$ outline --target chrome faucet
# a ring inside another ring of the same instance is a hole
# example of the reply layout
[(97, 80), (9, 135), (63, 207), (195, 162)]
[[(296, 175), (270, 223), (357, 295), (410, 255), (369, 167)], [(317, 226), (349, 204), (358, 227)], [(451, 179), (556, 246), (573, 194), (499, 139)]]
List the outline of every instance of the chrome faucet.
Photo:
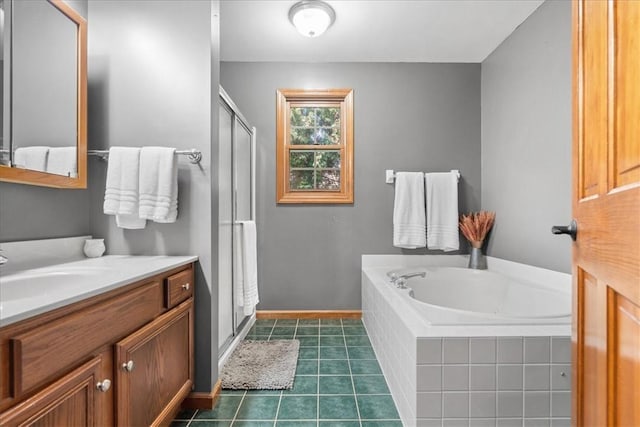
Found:
[(426, 272), (422, 271), (423, 272), (417, 272), (404, 274), (399, 276), (394, 273), (389, 275), (391, 283), (397, 287), (401, 289), (405, 289), (407, 288), (406, 284), (408, 279), (415, 277), (422, 277), (422, 278), (426, 277)]
[(3, 253), (2, 249), (0, 249), (0, 265), (2, 265), (6, 264), (9, 260), (8, 258), (1, 254)]

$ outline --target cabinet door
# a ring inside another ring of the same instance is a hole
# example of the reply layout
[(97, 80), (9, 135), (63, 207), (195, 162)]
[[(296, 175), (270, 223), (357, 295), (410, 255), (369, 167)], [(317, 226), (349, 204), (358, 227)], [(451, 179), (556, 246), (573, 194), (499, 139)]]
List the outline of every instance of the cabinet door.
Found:
[(117, 424), (121, 426), (144, 426), (165, 424), (177, 413), (180, 405), (191, 389), (193, 374), (193, 306), (191, 298), (174, 309), (166, 313), (138, 331), (116, 344), (116, 392)]
[(96, 357), (57, 381), (37, 394), (0, 415), (0, 426), (47, 426), (56, 427), (60, 426), (73, 427), (95, 426), (100, 425), (98, 421), (102, 394), (97, 387), (101, 370), (101, 357)]

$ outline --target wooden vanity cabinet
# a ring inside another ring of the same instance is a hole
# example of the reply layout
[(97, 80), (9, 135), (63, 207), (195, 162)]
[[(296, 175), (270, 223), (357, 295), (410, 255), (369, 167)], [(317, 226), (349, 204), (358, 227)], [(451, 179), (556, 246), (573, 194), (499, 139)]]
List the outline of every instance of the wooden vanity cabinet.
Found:
[[(189, 264), (101, 295), (4, 327), (0, 329), (0, 426), (131, 426), (168, 425), (178, 411), (182, 401), (190, 392), (193, 382), (193, 265)], [(176, 282), (185, 294), (174, 293), (174, 298), (167, 298)]]

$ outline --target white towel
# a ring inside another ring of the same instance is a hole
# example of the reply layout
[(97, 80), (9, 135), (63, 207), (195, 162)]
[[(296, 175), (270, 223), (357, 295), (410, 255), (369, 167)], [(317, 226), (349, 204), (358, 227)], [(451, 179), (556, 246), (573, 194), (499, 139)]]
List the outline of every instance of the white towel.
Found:
[(424, 174), (420, 172), (397, 172), (395, 183), (395, 194), (393, 218), (393, 244), (397, 247), (411, 249), (421, 248), (426, 246)]
[(175, 148), (159, 147), (142, 147), (140, 155), (140, 180), (139, 213), (140, 218), (148, 219), (160, 223), (171, 223), (176, 221), (177, 215), (177, 202), (178, 190), (177, 177), (178, 169)]
[(430, 249), (439, 249), (447, 252), (459, 249), (458, 216), (458, 181), (457, 174), (453, 172), (447, 173), (425, 173), (427, 222), (427, 247)]
[(77, 177), (77, 150), (75, 146), (69, 146), (67, 147), (50, 147), (47, 161), (46, 172), (70, 177)]
[(20, 147), (15, 149), (14, 158), (14, 165), (19, 168), (27, 169), (45, 172), (46, 171), (49, 149), (47, 146), (31, 146), (29, 147)]
[(259, 303), (257, 272), (257, 240), (256, 225), (254, 221), (238, 221), (241, 226), (241, 238), (237, 241), (241, 249), (241, 255), (242, 263), (241, 274), (237, 275), (238, 282), (236, 290), (240, 291), (238, 295), (241, 302), (239, 305), (243, 306), (243, 311), (245, 315), (252, 315), (255, 306)]
[(107, 170), (105, 197), (103, 207), (103, 212), (108, 215), (116, 215), (116, 223), (118, 227), (129, 229), (140, 229), (144, 228), (146, 224), (146, 220), (140, 218), (138, 214), (139, 202), (139, 175), (140, 153), (141, 151), (139, 147), (111, 147), (109, 151), (109, 160)]

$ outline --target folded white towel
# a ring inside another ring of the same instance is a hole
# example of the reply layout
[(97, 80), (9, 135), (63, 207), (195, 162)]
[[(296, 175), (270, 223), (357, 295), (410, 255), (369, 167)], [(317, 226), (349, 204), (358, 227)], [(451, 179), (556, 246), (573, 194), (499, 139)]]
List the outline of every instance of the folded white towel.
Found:
[(242, 283), (237, 287), (242, 289), (242, 301), (243, 311), (245, 315), (252, 315), (255, 306), (259, 303), (257, 272), (257, 240), (256, 225), (254, 221), (239, 221), (242, 229), (241, 233), (242, 237), (239, 243), (242, 248)]
[(20, 147), (15, 149), (14, 158), (14, 164), (17, 168), (21, 168), (45, 172), (47, 167), (47, 163), (49, 150), (49, 147), (45, 146), (31, 146), (29, 147)]
[(74, 146), (68, 146), (66, 147), (50, 147), (47, 161), (46, 172), (69, 177), (77, 177), (77, 148)]
[(243, 236), (243, 227), (240, 222), (236, 222), (233, 227), (233, 247), (234, 251), (233, 258), (233, 289), (234, 299), (239, 307), (244, 307), (244, 284), (243, 251), (244, 249), (242, 244)]
[(139, 229), (144, 228), (146, 224), (146, 220), (139, 217), (138, 212), (139, 206), (138, 202), (139, 196), (139, 176), (140, 154), (141, 151), (139, 147), (111, 147), (109, 151), (109, 160), (107, 170), (105, 197), (103, 207), (103, 212), (108, 215), (116, 215), (116, 223), (119, 227), (129, 229)]
[(161, 223), (171, 223), (176, 221), (177, 215), (177, 204), (178, 188), (177, 177), (178, 169), (175, 148), (159, 147), (142, 147), (140, 155), (140, 176), (139, 217)]
[(430, 249), (439, 249), (447, 252), (459, 249), (458, 216), (458, 189), (457, 174), (453, 172), (447, 173), (425, 173), (427, 222), (427, 247)]
[(394, 228), (393, 237), (393, 244), (397, 247), (411, 249), (426, 247), (425, 210), (424, 174), (420, 172), (397, 172), (395, 183), (395, 194), (393, 218), (393, 224)]

